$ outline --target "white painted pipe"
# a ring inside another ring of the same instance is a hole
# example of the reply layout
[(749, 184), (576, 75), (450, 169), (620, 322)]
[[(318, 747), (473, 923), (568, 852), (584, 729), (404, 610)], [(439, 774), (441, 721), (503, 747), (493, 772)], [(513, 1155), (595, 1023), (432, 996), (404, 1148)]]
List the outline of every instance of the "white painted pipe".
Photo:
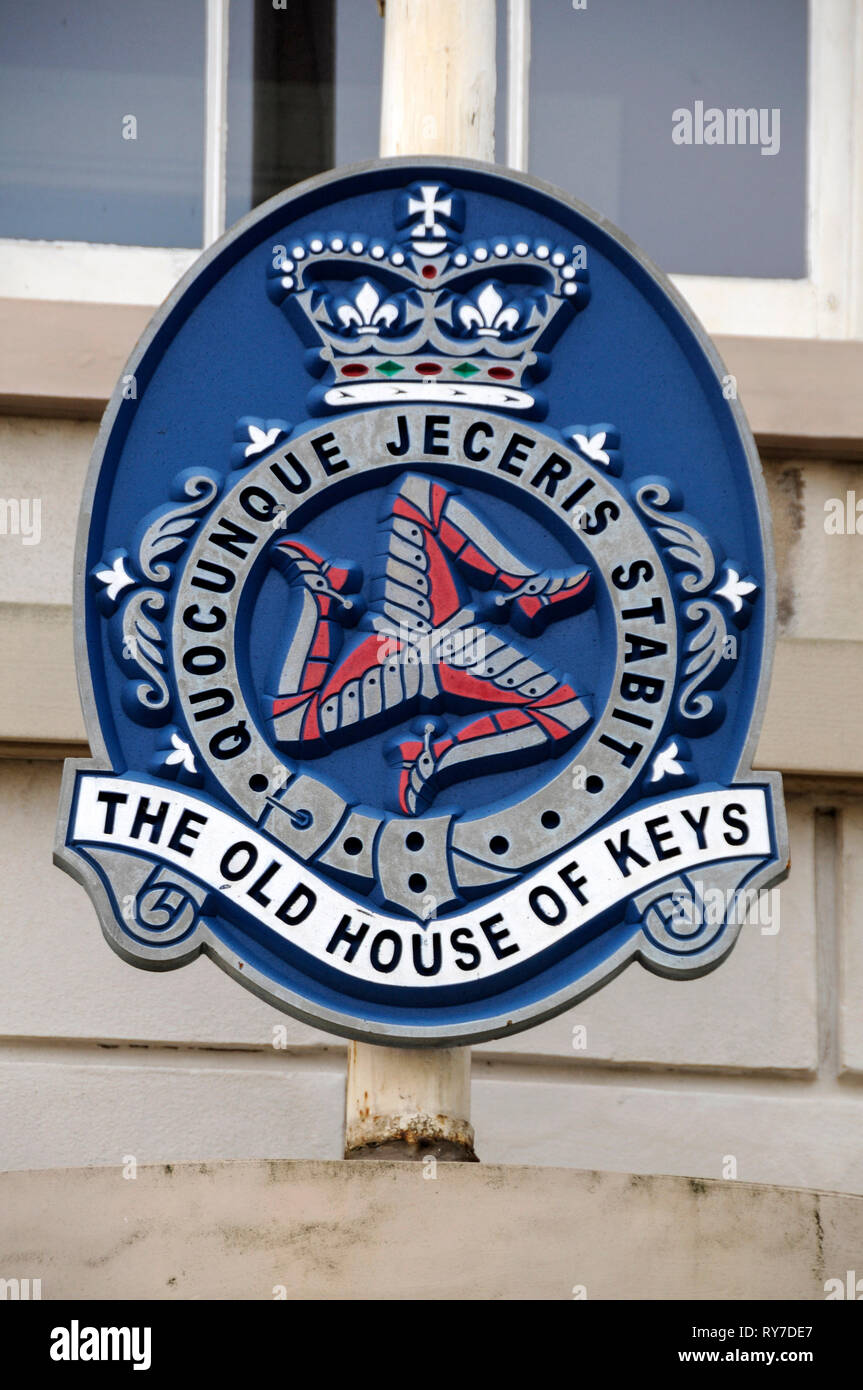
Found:
[(493, 161), (494, 155), (496, 64), (496, 0), (386, 0), (380, 155), (449, 154)]
[[(492, 161), (494, 156), (496, 65), (495, 0), (386, 0), (380, 153), (384, 156), (423, 154), (457, 155)], [(345, 1157), (362, 1158), (472, 1160), (474, 1137), (470, 1121), (470, 1050), (466, 1048), (431, 1049), (382, 1047), (354, 1042), (348, 1050)]]

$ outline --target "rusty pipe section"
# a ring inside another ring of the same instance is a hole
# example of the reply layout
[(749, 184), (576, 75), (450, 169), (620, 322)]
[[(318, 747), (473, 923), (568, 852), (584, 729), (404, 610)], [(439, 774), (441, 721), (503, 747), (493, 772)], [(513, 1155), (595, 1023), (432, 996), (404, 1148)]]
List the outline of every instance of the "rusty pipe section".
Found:
[(470, 1121), (470, 1050), (466, 1048), (434, 1049), (402, 1049), (353, 1043), (349, 1045), (347, 1079), (345, 1158), (420, 1161), (432, 1157), (440, 1161), (475, 1162), (474, 1133)]

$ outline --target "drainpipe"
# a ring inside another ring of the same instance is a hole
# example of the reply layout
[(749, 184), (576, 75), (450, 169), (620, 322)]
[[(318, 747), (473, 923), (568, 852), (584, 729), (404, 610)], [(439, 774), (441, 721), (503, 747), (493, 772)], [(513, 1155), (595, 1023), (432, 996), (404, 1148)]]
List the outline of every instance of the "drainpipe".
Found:
[[(380, 155), (454, 155), (494, 161), (496, 17), (494, 0), (386, 0)], [(470, 1114), (470, 1048), (401, 1048), (351, 1043), (348, 1056), (345, 1157), (351, 1159), (476, 1161)]]

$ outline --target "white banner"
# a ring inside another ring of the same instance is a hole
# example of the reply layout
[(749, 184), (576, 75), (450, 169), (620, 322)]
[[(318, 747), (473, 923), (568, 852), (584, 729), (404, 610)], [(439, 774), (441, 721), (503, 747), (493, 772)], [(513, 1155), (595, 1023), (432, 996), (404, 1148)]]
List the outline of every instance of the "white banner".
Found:
[(335, 887), (274, 840), (201, 797), (134, 778), (84, 772), (78, 777), (76, 805), (70, 838), (78, 847), (97, 846), (156, 859), (180, 870), (291, 943), (351, 977), (396, 986), (443, 986), (484, 979), (519, 965), (619, 903), (668, 878), (720, 861), (773, 857), (765, 789), (755, 785), (666, 796), (597, 831), (493, 899), (478, 906), (423, 923), (392, 915)]

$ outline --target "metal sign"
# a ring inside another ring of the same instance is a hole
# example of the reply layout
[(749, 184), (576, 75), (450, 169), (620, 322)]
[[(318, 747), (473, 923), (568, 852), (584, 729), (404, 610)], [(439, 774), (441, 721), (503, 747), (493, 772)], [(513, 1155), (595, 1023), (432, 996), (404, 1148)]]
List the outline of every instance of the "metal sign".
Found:
[(93, 761), (66, 764), (57, 862), (88, 888), (111, 946), (134, 965), (167, 970), (207, 952), (231, 975), (282, 1009), (339, 1034), (382, 1041), (467, 1042), (514, 1032), (570, 1006), (634, 960), (670, 978), (709, 971), (730, 951), (752, 894), (783, 875), (787, 854), (779, 775), (751, 772), (773, 647), (774, 584), (760, 466), (745, 420), (714, 349), (668, 282), (613, 228), (544, 184), (465, 161), (389, 160), (308, 182), (254, 211), (197, 263), (155, 318), (132, 358), (103, 420), (82, 510), (78, 555), (78, 665)]

